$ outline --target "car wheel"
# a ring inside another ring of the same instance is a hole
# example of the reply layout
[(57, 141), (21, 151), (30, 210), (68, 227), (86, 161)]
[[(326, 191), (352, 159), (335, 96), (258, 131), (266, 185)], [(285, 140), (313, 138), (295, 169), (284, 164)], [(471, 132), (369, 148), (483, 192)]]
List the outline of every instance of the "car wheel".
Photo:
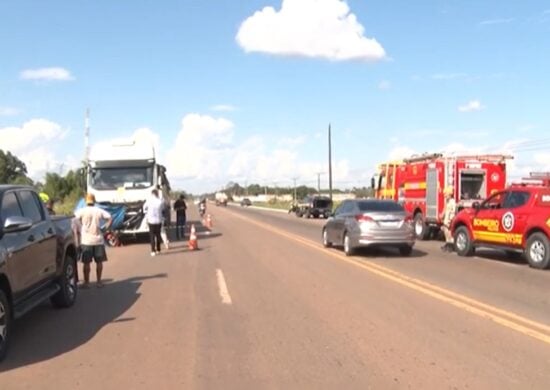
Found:
[(422, 213), (418, 212), (414, 217), (414, 226), (415, 236), (420, 240), (425, 240), (428, 238), (430, 231), (429, 227), (425, 222)]
[(11, 326), (12, 322), (11, 309), (10, 303), (4, 291), (0, 289), (0, 362), (4, 359), (7, 353), (9, 347), (11, 332)]
[(412, 246), (402, 246), (404, 247), (400, 247), (399, 250), (401, 256), (409, 256), (412, 254), (413, 248)]
[(355, 253), (355, 248), (352, 247), (348, 233), (345, 233), (344, 235), (343, 244), (344, 252), (346, 256), (353, 256)]
[(70, 307), (75, 303), (77, 295), (76, 263), (72, 255), (67, 255), (63, 268), (63, 272), (59, 279), (60, 290), (56, 294), (52, 296), (51, 301), (55, 307), (66, 308)]
[(527, 260), (530, 266), (534, 268), (541, 269), (546, 269), (550, 268), (550, 243), (548, 238), (542, 233), (535, 233), (528, 237), (526, 248), (525, 252)]
[(472, 256), (475, 251), (472, 240), (470, 236), (469, 232), (466, 227), (462, 226), (455, 231), (454, 239), (454, 243), (456, 251), (459, 256)]
[(332, 243), (328, 240), (328, 233), (326, 228), (324, 228), (322, 233), (323, 245), (325, 248), (329, 248), (332, 247)]

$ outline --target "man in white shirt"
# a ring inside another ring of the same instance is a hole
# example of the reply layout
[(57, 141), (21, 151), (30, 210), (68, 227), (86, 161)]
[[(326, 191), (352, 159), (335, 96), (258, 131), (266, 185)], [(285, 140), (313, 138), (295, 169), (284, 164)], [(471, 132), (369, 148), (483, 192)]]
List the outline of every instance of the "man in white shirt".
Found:
[(452, 222), (456, 214), (456, 202), (453, 196), (454, 192), (452, 187), (448, 187), (444, 189), (445, 203), (446, 201), (445, 208), (442, 214), (443, 221), (442, 230), (445, 236), (445, 244), (440, 248), (445, 252), (450, 252), (454, 251), (454, 239), (452, 235), (451, 228)]
[(151, 257), (161, 253), (161, 227), (163, 218), (164, 202), (159, 197), (158, 190), (154, 189), (152, 192), (152, 196), (146, 201), (143, 207), (149, 228), (151, 247)]
[(94, 206), (95, 202), (95, 198), (93, 194), (86, 195), (86, 202), (87, 206), (76, 211), (75, 216), (76, 220), (80, 223), (80, 233), (81, 255), (82, 261), (84, 265), (84, 283), (81, 287), (86, 288), (89, 286), (90, 272), (90, 264), (93, 259), (96, 264), (97, 287), (104, 287), (101, 280), (103, 267), (103, 262), (107, 261), (103, 235), (101, 228), (101, 223), (105, 221), (105, 228), (109, 228), (112, 223), (111, 215), (106, 211), (98, 207)]

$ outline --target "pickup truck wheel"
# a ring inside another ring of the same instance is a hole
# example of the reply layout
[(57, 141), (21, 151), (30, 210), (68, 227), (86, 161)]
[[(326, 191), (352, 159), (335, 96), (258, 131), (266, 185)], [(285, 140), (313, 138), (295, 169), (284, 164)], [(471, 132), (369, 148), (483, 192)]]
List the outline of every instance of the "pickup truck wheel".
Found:
[(548, 238), (542, 233), (535, 233), (528, 237), (526, 248), (525, 251), (526, 257), (530, 266), (534, 268), (541, 269), (546, 269), (550, 268), (550, 242)]
[(414, 217), (414, 229), (416, 237), (420, 240), (425, 240), (429, 237), (430, 231), (429, 227), (425, 222), (422, 213), (418, 212)]
[(52, 304), (56, 307), (63, 308), (67, 308), (71, 306), (75, 303), (77, 294), (76, 263), (74, 259), (71, 255), (67, 255), (65, 261), (62, 274), (59, 279), (58, 282), (61, 288), (51, 299)]
[(11, 327), (12, 321), (10, 303), (6, 295), (3, 290), (0, 290), (0, 361), (2, 361), (6, 355), (10, 343)]
[(475, 249), (471, 238), (469, 232), (466, 227), (462, 226), (455, 231), (454, 238), (454, 242), (456, 251), (459, 256), (473, 256)]

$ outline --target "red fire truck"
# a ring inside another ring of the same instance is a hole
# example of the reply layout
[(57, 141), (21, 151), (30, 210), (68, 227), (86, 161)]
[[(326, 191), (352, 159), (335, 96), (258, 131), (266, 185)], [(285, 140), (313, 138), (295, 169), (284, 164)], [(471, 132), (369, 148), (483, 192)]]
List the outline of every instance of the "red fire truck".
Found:
[(455, 197), (459, 210), (466, 207), (471, 207), (474, 202), (480, 202), (492, 194), (505, 188), (506, 184), (506, 163), (512, 156), (496, 154), (480, 155), (446, 156), (442, 154), (425, 154), (397, 161), (392, 161), (379, 165), (378, 171), (373, 178), (371, 185), (374, 190), (375, 197), (381, 199), (393, 199), (403, 204), (405, 208), (414, 218), (415, 231), (417, 238), (424, 240), (429, 238), (433, 232), (437, 232), (442, 222), (441, 218), (445, 205), (443, 190), (447, 187), (453, 188)]

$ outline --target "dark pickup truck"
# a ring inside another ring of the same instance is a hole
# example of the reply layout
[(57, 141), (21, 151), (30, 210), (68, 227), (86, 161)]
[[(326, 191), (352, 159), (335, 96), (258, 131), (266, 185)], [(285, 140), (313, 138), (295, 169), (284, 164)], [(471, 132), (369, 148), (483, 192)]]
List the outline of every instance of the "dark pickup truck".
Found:
[(0, 361), (6, 356), (14, 321), (49, 298), (55, 307), (69, 307), (74, 304), (77, 294), (76, 251), (69, 217), (51, 217), (40, 200), (38, 195), (33, 188), (26, 186), (0, 185)]
[(308, 196), (303, 200), (289, 210), (289, 212), (295, 212), (297, 217), (303, 217), (308, 218), (312, 217), (317, 218), (328, 218), (332, 212), (332, 201), (329, 197), (323, 196)]

